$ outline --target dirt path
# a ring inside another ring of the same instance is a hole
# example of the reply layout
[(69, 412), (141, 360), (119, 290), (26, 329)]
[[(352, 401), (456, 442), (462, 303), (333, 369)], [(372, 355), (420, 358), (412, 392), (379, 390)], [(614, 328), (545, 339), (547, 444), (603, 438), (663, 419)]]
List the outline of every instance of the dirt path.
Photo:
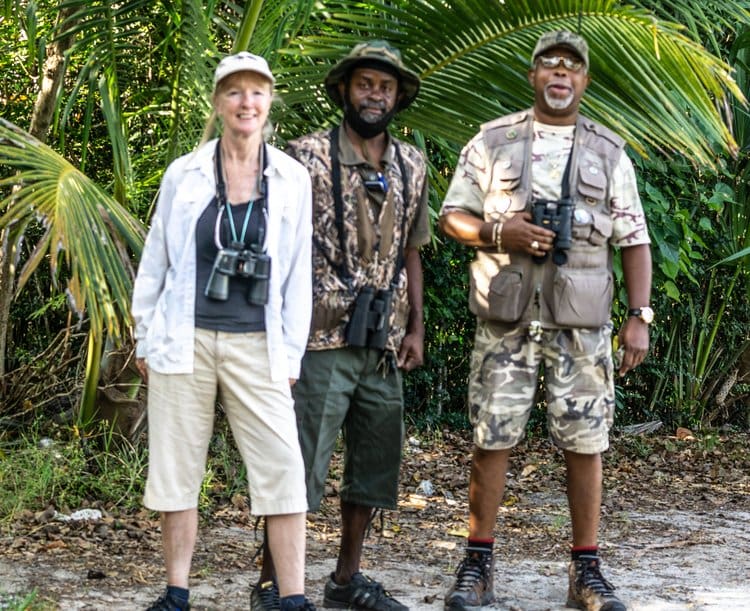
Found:
[[(750, 462), (746, 435), (709, 452), (665, 442), (643, 447), (614, 446), (605, 470), (606, 486), (601, 542), (606, 574), (618, 587), (618, 592), (631, 610), (654, 611), (702, 610), (745, 611), (750, 607)], [(17, 525), (15, 533), (0, 538), (0, 610), (13, 593), (26, 594), (35, 588), (46, 610), (144, 609), (161, 590), (163, 582), (157, 524), (149, 514), (116, 518), (106, 515), (99, 523), (77, 524), (41, 523), (39, 514)], [(466, 483), (469, 449), (464, 442), (447, 439), (440, 446), (410, 447), (405, 466), (399, 510), (378, 517), (366, 543), (364, 571), (382, 582), (412, 610), (439, 610), (461, 556), (467, 522)], [(543, 443), (525, 447), (513, 462), (505, 503), (499, 516), (495, 586), (498, 602), (491, 608), (527, 611), (564, 610), (569, 523), (562, 484), (564, 472), (556, 452)], [(240, 503), (219, 512), (201, 532), (193, 567), (191, 592), (195, 611), (248, 609), (248, 590), (259, 574), (252, 557), (258, 545), (246, 507)], [(334, 567), (337, 541), (335, 490), (318, 513), (309, 515), (307, 593), (320, 605), (324, 578)], [(414, 493), (427, 480), (436, 492), (428, 497)]]

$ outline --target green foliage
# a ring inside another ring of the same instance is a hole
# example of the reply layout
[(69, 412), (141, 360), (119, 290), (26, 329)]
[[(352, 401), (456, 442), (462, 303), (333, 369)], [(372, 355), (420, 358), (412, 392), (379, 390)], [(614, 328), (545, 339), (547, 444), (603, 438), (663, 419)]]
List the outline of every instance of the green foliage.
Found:
[(52, 504), (61, 513), (92, 505), (114, 505), (125, 510), (139, 506), (145, 472), (145, 457), (143, 452), (122, 439), (115, 440), (111, 432), (102, 425), (98, 432), (87, 437), (79, 437), (76, 430), (47, 428), (52, 437), (42, 433), (43, 428), (39, 425), (30, 433), (25, 433), (13, 442), (6, 442), (2, 448), (0, 464), (0, 524), (11, 522), (22, 510), (40, 511)]
[(15, 594), (7, 594), (0, 590), (0, 608), (4, 611), (42, 611), (48, 607), (38, 599), (38, 595), (35, 589), (28, 594), (21, 595)]
[[(235, 2), (184, 0), (166, 3), (96, 0), (41, 0), (35, 3), (6, 3), (6, 17), (0, 24), (7, 51), (0, 60), (0, 99), (5, 120), (24, 127), (32, 115), (49, 43), (74, 36), (66, 57), (64, 82), (56, 94), (49, 148), (42, 147), (7, 123), (0, 139), (2, 226), (13, 230), (11, 245), (21, 242), (21, 286), (15, 305), (9, 364), (31, 363), (62, 327), (76, 322), (92, 332), (91, 347), (104, 346), (101, 334), (128, 339), (128, 295), (145, 225), (166, 163), (196, 146), (206, 122), (213, 67), (221, 53), (246, 47), (269, 58), (282, 102), (273, 110), (277, 143), (329, 124), (339, 116), (322, 89), (323, 74), (352, 44), (366, 37), (384, 37), (396, 44), (423, 79), (418, 102), (397, 117), (396, 131), (428, 152), (434, 213), (438, 209), (458, 151), (483, 121), (530, 104), (532, 95), (525, 78), (532, 46), (540, 32), (559, 27), (580, 29), (591, 43), (593, 82), (584, 99), (584, 113), (624, 134), (638, 160), (642, 191), (652, 233), (655, 262), (654, 302), (662, 324), (654, 327), (654, 351), (646, 365), (623, 380), (619, 417), (671, 416), (676, 409), (686, 421), (704, 420), (716, 411), (711, 405), (712, 389), (722, 388), (721, 368), (738, 369), (744, 341), (747, 248), (748, 120), (743, 94), (747, 89), (748, 3), (641, 0), (628, 4), (605, 0), (571, 0), (500, 2), (297, 0)], [(466, 306), (466, 265), (472, 252), (438, 238), (425, 252), (426, 366), (406, 377), (406, 393), (410, 417), (427, 425), (448, 420), (464, 423), (466, 378), (474, 324)], [(63, 320), (59, 297), (67, 289), (77, 320)], [(622, 290), (614, 310), (618, 322), (626, 305)], [(87, 375), (79, 360), (68, 363), (73, 375)], [(31, 311), (43, 313), (33, 326), (23, 324)], [(87, 388), (91, 398), (97, 369), (91, 366)]]
[(206, 472), (201, 490), (199, 501), (199, 510), (202, 515), (207, 516), (211, 515), (216, 508), (232, 503), (237, 496), (246, 498), (248, 494), (248, 486), (247, 473), (241, 456), (234, 443), (228, 421), (222, 411), (218, 411), (213, 435), (210, 444)]
[[(145, 484), (148, 453), (142, 438), (132, 443), (116, 434), (106, 423), (98, 423), (95, 431), (84, 436), (75, 428), (61, 427), (38, 421), (32, 428), (12, 437), (0, 438), (0, 528), (14, 521), (22, 511), (39, 512), (50, 506), (62, 513), (69, 513), (83, 507), (115, 507), (121, 512), (136, 511), (142, 507), (143, 488)], [(217, 420), (210, 446), (205, 475), (199, 499), (200, 515), (209, 516), (218, 507), (232, 503), (238, 496), (246, 500), (248, 493), (247, 476), (243, 461), (233, 441), (228, 422), (221, 410), (217, 410)]]

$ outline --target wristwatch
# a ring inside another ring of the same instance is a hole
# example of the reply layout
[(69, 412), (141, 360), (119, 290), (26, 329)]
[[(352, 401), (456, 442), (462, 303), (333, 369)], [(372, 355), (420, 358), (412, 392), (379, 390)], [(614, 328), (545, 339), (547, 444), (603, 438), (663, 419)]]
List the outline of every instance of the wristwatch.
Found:
[(628, 310), (628, 315), (629, 317), (633, 316), (637, 317), (645, 323), (650, 325), (654, 319), (654, 313), (651, 307), (647, 306), (637, 308), (633, 308)]

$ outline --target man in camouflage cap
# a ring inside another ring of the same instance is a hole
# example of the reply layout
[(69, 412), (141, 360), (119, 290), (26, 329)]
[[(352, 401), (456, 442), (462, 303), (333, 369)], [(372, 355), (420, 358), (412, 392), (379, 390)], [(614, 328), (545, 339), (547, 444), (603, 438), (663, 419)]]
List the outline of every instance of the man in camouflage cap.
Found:
[[(470, 309), (478, 318), (469, 385), (469, 416), (475, 431), (469, 495), (469, 532), (466, 553), (444, 602), (447, 610), (475, 609), (493, 602), (493, 549), (497, 512), (503, 496), (510, 451), (522, 438), (535, 401), (541, 371), (544, 375), (548, 432), (564, 456), (567, 468), (567, 495), (571, 517), (572, 539), (567, 606), (593, 611), (625, 611), (610, 582), (602, 576), (597, 548), (602, 490), (602, 452), (606, 450), (615, 407), (614, 378), (641, 364), (649, 345), (651, 266), (649, 237), (632, 164), (624, 151), (624, 141), (610, 130), (580, 115), (578, 106), (588, 84), (589, 50), (584, 38), (567, 30), (542, 34), (532, 53), (528, 79), (534, 91), (534, 107), (487, 122), (463, 150), (440, 213), (440, 227), (449, 237), (477, 249), (471, 268)], [(630, 310), (619, 332), (619, 344), (623, 351), (621, 364), (613, 365), (611, 307), (614, 289), (612, 249), (619, 248)]]
[[(376, 581), (362, 574), (360, 564), (365, 534), (376, 509), (396, 509), (404, 429), (401, 373), (422, 365), (424, 336), (420, 247), (430, 242), (426, 161), (420, 150), (391, 136), (386, 129), (396, 113), (410, 106), (419, 92), (420, 78), (404, 65), (399, 51), (383, 40), (359, 43), (329, 71), (324, 84), (333, 103), (343, 111), (343, 121), (332, 130), (320, 131), (291, 141), (286, 151), (306, 166), (311, 176), (313, 193), (313, 312), (311, 330), (299, 380), (294, 387), (300, 442), (306, 467), (309, 510), (317, 511), (323, 496), (331, 458), (340, 431), (344, 437), (344, 466), (339, 491), (342, 526), (337, 566), (325, 583), (323, 602), (326, 607), (394, 611), (407, 609)], [(253, 609), (274, 609), (275, 586), (267, 560), (252, 595)]]

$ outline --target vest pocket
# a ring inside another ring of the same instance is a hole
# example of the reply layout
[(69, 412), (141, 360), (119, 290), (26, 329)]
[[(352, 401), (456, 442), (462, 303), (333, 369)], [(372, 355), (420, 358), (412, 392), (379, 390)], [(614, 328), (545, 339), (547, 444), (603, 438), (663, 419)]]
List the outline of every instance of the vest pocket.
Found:
[(352, 302), (352, 299), (348, 291), (343, 291), (331, 290), (326, 293), (324, 298), (313, 308), (311, 324), (311, 331), (331, 330), (340, 325)]
[(510, 265), (500, 269), (498, 273), (490, 280), (488, 295), (488, 319), (503, 322), (513, 323), (518, 321), (522, 316), (527, 305), (530, 292), (528, 290), (524, 291), (523, 270), (520, 266)]
[(610, 274), (600, 268), (590, 269), (569, 269), (559, 265), (555, 272), (553, 292), (553, 310), (555, 322), (559, 325), (566, 327), (589, 328), (597, 328), (607, 323), (610, 317), (613, 294), (613, 282)]
[(518, 159), (502, 158), (494, 161), (492, 165), (492, 173), (491, 178), (490, 191), (499, 191), (509, 192), (517, 189), (520, 184), (523, 167), (522, 161)]
[(611, 236), (613, 231), (613, 223), (609, 214), (603, 214), (597, 211), (591, 211), (584, 208), (577, 208), (574, 212), (574, 216), (572, 228), (573, 237), (578, 240), (582, 240), (596, 246), (602, 246), (606, 244)]
[(580, 166), (578, 170), (578, 179), (577, 190), (584, 199), (594, 203), (602, 200), (606, 197), (607, 182), (607, 178), (603, 168), (591, 163), (587, 163)]

